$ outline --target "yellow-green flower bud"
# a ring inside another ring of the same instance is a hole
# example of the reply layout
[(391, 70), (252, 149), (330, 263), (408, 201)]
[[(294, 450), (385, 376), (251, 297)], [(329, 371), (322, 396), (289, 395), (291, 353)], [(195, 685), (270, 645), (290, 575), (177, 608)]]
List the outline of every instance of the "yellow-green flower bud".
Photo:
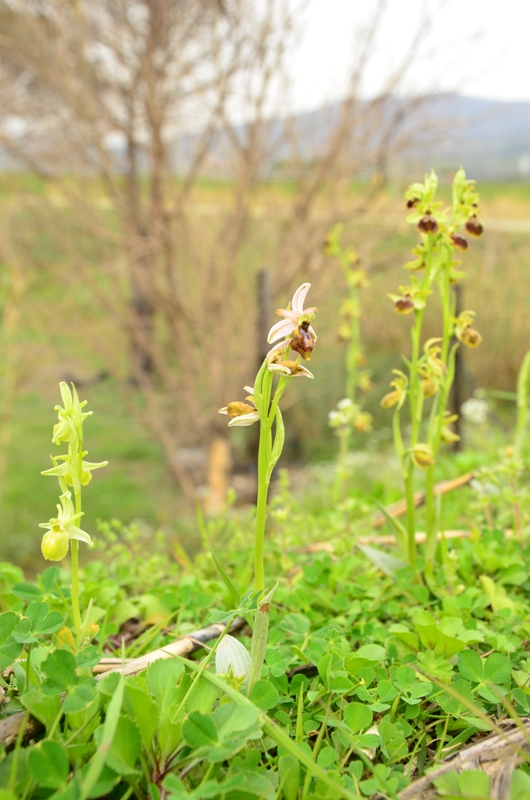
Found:
[(397, 404), (400, 400), (402, 396), (402, 390), (393, 390), (385, 395), (381, 401), (381, 406), (386, 409), (390, 408)]
[(411, 453), (413, 461), (418, 468), (425, 469), (435, 464), (431, 447), (427, 444), (423, 443), (419, 443), (413, 447)]
[(46, 560), (57, 561), (61, 561), (67, 555), (69, 547), (69, 536), (61, 525), (57, 522), (43, 537), (41, 547), (43, 555)]
[(255, 408), (243, 402), (237, 401), (228, 403), (225, 413), (232, 418), (238, 417), (244, 415), (255, 412)]
[(432, 397), (438, 389), (438, 383), (430, 377), (425, 377), (421, 382), (422, 391), (425, 399)]

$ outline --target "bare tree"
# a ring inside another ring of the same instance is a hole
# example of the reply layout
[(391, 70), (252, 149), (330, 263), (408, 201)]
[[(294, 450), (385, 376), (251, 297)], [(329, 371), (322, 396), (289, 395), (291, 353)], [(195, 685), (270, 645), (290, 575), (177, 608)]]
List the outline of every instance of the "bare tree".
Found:
[[(275, 291), (285, 293), (300, 273), (310, 274), (319, 262), (320, 245), (331, 222), (352, 205), (345, 201), (345, 187), (358, 172), (383, 164), (396, 143), (406, 141), (403, 124), (418, 101), (396, 100), (396, 93), (418, 55), (429, 20), (419, 20), (417, 35), (377, 97), (367, 102), (360, 99), (361, 82), (373, 53), (386, 2), (382, 0), (359, 40), (346, 97), (329, 116), (328, 130), (313, 147), (299, 120), (275, 117), (273, 99), (286, 80), (285, 57), (297, 37), (295, 6), (282, 0), (90, 0), (0, 0), (0, 101), (7, 124), (0, 128), (0, 144), (13, 159), (48, 179), (64, 201), (63, 209), (40, 206), (40, 220), (60, 243), (73, 272), (91, 289), (96, 304), (105, 311), (105, 324), (89, 334), (121, 383), (132, 412), (139, 414), (164, 447), (171, 470), (188, 494), (194, 487), (176, 455), (179, 445), (210, 441), (219, 428), (215, 410), (252, 378), (255, 311), (253, 307), (255, 271), (266, 262), (273, 266)], [(291, 193), (260, 191), (273, 163), (283, 160), (290, 164)], [(205, 174), (219, 177), (213, 199), (201, 183)]]

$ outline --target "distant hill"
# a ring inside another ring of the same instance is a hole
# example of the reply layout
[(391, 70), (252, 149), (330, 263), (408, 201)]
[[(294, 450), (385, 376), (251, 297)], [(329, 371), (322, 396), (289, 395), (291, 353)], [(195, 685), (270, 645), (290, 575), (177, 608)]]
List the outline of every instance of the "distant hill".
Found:
[[(440, 94), (414, 101), (415, 109), (410, 111), (411, 100), (391, 96), (380, 101), (374, 111), (373, 105), (360, 102), (357, 109), (361, 117), (368, 115), (367, 129), (370, 134), (352, 143), (352, 150), (366, 167), (361, 176), (369, 178), (375, 169), (382, 169), (391, 180), (406, 181), (411, 173), (419, 174), (432, 167), (443, 177), (462, 164), (470, 176), (480, 180), (530, 181), (530, 102), (506, 102), (483, 99), (456, 94)], [(318, 158), (340, 114), (342, 104), (334, 103), (285, 119), (279, 117), (268, 121), (262, 134), (268, 149), (264, 168), (266, 176), (282, 178), (292, 174), (293, 155), (286, 134), (286, 126), (296, 135), (298, 160), (308, 164)], [(202, 172), (212, 176), (230, 176), (234, 169), (232, 143), (225, 130), (221, 128), (214, 133)], [(202, 141), (200, 133), (191, 133), (175, 136), (169, 147), (170, 169), (177, 174), (185, 172), (193, 162), (195, 151)], [(116, 171), (126, 171), (125, 146), (116, 141), (109, 148)], [(380, 141), (389, 138), (392, 142), (401, 141), (401, 145), (395, 147), (382, 165), (376, 156)], [(0, 148), (0, 170), (19, 169), (19, 165)], [(140, 171), (147, 166), (147, 152), (140, 146), (137, 155)], [(31, 145), (21, 133), (20, 146), (31, 150)], [(404, 108), (405, 112), (399, 125), (393, 123)], [(245, 126), (241, 125), (235, 130), (239, 135), (244, 134)]]
[[(399, 150), (390, 159), (387, 170), (397, 178), (403, 172), (413, 170), (423, 171), (431, 166), (441, 174), (446, 170), (453, 173), (456, 166), (464, 164), (469, 174), (480, 180), (497, 180), (530, 179), (530, 102), (506, 102), (476, 98), (455, 94), (441, 94), (425, 98), (404, 122), (400, 132), (401, 137), (411, 139), (411, 144)], [(334, 104), (298, 116), (298, 129), (318, 150), (318, 142), (323, 140), (326, 131), (339, 114), (339, 104)], [(389, 116), (395, 110), (393, 106), (403, 102), (391, 98), (386, 101)]]
[(464, 164), (468, 173), (479, 179), (515, 179), (530, 180), (530, 102), (501, 102), (447, 93), (428, 99), (418, 113), (417, 122), (424, 122), (429, 133), (413, 147), (404, 149), (402, 160), (406, 166), (430, 164), (439, 171), (454, 170), (455, 165)]
[[(399, 180), (406, 173), (433, 168), (442, 175), (446, 171), (452, 173), (458, 165), (463, 164), (470, 175), (480, 180), (530, 180), (530, 102), (506, 102), (476, 98), (455, 94), (441, 94), (421, 99), (416, 110), (405, 116), (398, 133), (399, 139), (410, 139), (410, 144), (396, 148), (385, 167), (389, 176)], [(336, 122), (340, 113), (340, 102), (296, 115), (289, 123), (297, 136), (299, 157), (310, 162), (322, 151), (328, 133)], [(277, 119), (269, 122), (269, 137), (277, 143), (271, 150), (267, 170), (271, 174), (289, 174), (290, 150), (281, 135), (285, 120)], [(214, 173), (230, 173), (230, 148), (227, 136), (219, 130), (210, 149), (207, 171)], [(178, 172), (189, 164), (198, 137), (191, 135), (180, 137), (172, 144), (173, 168)], [(390, 119), (398, 108), (406, 105), (407, 101), (390, 97), (382, 102), (382, 119)], [(366, 163), (370, 164), (377, 145), (378, 136), (375, 132), (371, 153), (366, 153)], [(367, 178), (374, 168), (370, 165), (366, 170)]]

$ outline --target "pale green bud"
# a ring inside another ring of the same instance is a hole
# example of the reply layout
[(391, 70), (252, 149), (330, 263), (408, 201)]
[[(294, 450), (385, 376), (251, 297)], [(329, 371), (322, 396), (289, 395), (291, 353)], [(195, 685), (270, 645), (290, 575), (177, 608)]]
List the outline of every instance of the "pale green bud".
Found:
[(42, 541), (41, 548), (43, 555), (46, 560), (56, 561), (60, 561), (67, 555), (69, 547), (69, 536), (60, 523), (56, 523), (48, 532), (44, 534)]

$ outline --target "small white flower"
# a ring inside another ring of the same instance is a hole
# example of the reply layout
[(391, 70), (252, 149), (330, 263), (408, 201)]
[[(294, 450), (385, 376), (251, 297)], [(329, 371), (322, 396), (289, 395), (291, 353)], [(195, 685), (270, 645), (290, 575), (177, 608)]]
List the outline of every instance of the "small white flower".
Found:
[(460, 411), (461, 410), (462, 415), (466, 421), (478, 425), (483, 424), (487, 421), (488, 407), (486, 401), (478, 398), (470, 398), (462, 404)]
[(236, 677), (243, 677), (247, 678), (250, 673), (251, 667), (251, 661), (249, 653), (242, 643), (230, 635), (226, 635), (221, 642), (216, 651), (215, 656), (216, 673), (225, 675), (231, 672)]
[(337, 409), (342, 410), (350, 409), (354, 404), (350, 398), (344, 398), (338, 402), (337, 405)]
[(469, 486), (481, 496), (494, 496), (500, 494), (499, 488), (490, 482), (481, 483), (474, 479), (470, 481)]

